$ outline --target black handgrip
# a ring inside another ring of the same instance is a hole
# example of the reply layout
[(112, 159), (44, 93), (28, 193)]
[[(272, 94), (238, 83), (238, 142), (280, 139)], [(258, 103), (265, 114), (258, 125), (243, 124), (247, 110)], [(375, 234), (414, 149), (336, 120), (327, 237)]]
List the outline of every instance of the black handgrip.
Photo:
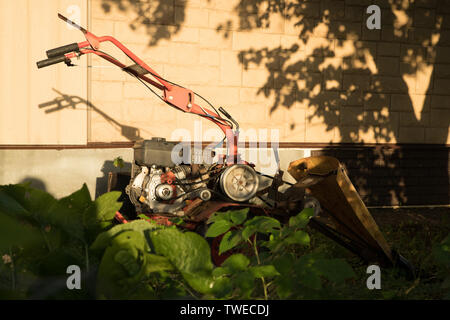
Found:
[(73, 43), (71, 44), (65, 45), (57, 48), (51, 49), (47, 51), (46, 52), (48, 58), (58, 57), (70, 52), (76, 51), (77, 52), (79, 51), (79, 47), (77, 43)]
[(63, 55), (64, 56), (60, 56), (51, 58), (37, 62), (37, 67), (40, 68), (46, 67), (57, 63), (64, 62), (67, 60), (65, 59), (70, 60)]

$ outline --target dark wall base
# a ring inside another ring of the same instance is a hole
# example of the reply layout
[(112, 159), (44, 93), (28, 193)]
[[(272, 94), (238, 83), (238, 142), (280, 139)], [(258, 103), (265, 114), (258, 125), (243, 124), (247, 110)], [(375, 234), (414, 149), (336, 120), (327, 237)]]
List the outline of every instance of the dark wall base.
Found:
[(328, 155), (338, 158), (347, 170), (349, 177), (368, 206), (395, 205), (437, 205), (450, 203), (449, 182), (450, 171), (449, 160), (450, 147), (430, 144), (426, 146), (396, 146), (392, 147), (380, 146), (337, 147), (331, 146), (318, 150), (312, 151), (311, 155)]

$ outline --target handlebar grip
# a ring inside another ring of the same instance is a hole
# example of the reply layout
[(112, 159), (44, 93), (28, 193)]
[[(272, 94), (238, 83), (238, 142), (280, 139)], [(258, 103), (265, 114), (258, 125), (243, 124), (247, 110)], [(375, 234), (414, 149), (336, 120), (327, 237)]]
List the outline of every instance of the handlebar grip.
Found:
[(40, 68), (46, 67), (48, 66), (62, 62), (65, 62), (67, 58), (63, 55), (62, 56), (54, 57), (44, 60), (37, 62), (37, 67)]
[(77, 52), (79, 51), (79, 47), (77, 43), (74, 43), (66, 45), (63, 46), (48, 50), (46, 52), (48, 58), (52, 58), (61, 56), (67, 53), (75, 51)]

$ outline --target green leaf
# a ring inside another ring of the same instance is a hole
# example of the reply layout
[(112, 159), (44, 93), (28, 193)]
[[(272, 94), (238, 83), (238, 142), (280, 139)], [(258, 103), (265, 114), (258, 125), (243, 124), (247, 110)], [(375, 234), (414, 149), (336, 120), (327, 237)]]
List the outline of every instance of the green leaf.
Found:
[(149, 284), (149, 277), (152, 273), (157, 272), (161, 273), (169, 270), (174, 270), (174, 267), (166, 257), (161, 256), (149, 253), (149, 247), (142, 230), (125, 230), (115, 235), (109, 242), (101, 261), (97, 277), (98, 281), (97, 286), (98, 290), (98, 294), (113, 299), (121, 299), (125, 298), (136, 299), (155, 298), (155, 292)]
[(49, 224), (56, 227), (60, 229), (72, 237), (84, 242), (85, 240), (85, 230), (82, 219), (81, 214), (77, 208), (72, 207), (68, 204), (66, 200), (59, 200), (50, 210), (48, 214), (49, 219)]
[(140, 220), (136, 220), (125, 224), (119, 224), (108, 230), (99, 234), (91, 246), (91, 250), (103, 250), (109, 245), (111, 240), (116, 236), (121, 233), (127, 231), (134, 231), (143, 232), (147, 230), (151, 230), (164, 228), (164, 227), (155, 223), (150, 221)]
[(91, 237), (92, 238), (112, 225), (116, 212), (120, 210), (122, 203), (117, 201), (120, 196), (121, 196), (121, 192), (117, 191), (113, 191), (102, 195), (95, 200), (90, 207), (83, 212), (83, 220), (86, 230), (89, 234), (90, 241), (92, 241)]
[(95, 200), (96, 210), (96, 219), (99, 221), (111, 220), (114, 219), (115, 213), (122, 207), (122, 203), (117, 201), (121, 195), (121, 191), (114, 191), (103, 194)]
[(145, 263), (144, 262), (145, 273), (148, 274), (154, 272), (159, 272), (163, 271), (172, 270), (175, 268), (173, 266), (170, 262), (166, 257), (161, 256), (149, 253), (145, 253), (144, 255)]
[(225, 234), (222, 239), (219, 246), (219, 254), (221, 254), (233, 248), (242, 242), (242, 236), (240, 231), (231, 231), (231, 230), (226, 233)]
[[(106, 249), (101, 261), (98, 271), (97, 280), (98, 293), (104, 295), (108, 298), (117, 299), (121, 297), (131, 297), (130, 293), (135, 291), (137, 287), (141, 286), (143, 280), (148, 274), (147, 262), (145, 258), (149, 250), (147, 242), (142, 232), (130, 230), (128, 230), (116, 235), (110, 242)], [(152, 291), (143, 290), (145, 294), (153, 295)]]
[[(97, 296), (109, 299), (154, 299), (156, 298), (154, 290), (148, 283), (145, 273), (145, 267), (138, 265), (136, 261), (133, 261), (132, 256), (128, 256), (130, 260), (120, 261), (116, 261), (115, 258), (120, 250), (119, 248), (113, 247), (108, 247), (101, 261), (97, 274)], [(130, 273), (131, 268), (137, 268)]]
[(113, 164), (117, 169), (117, 167), (122, 168), (124, 167), (124, 161), (121, 156), (117, 157), (116, 157), (113, 162)]
[(248, 227), (255, 228), (257, 232), (264, 233), (270, 233), (281, 227), (280, 222), (277, 220), (271, 217), (263, 216), (258, 216), (246, 221), (244, 225), (246, 227)]
[(169, 220), (169, 221), (176, 225), (181, 225), (186, 222), (180, 217), (175, 217), (170, 219)]
[(231, 271), (241, 271), (246, 270), (250, 262), (250, 260), (244, 255), (240, 253), (236, 253), (238, 254), (234, 254), (229, 257), (223, 262), (222, 266), (227, 268)]
[(129, 248), (131, 251), (136, 252), (135, 257), (138, 257), (137, 251), (146, 252), (150, 252), (149, 247), (145, 237), (143, 233), (139, 231), (132, 230), (128, 230), (119, 234), (111, 240), (110, 245), (119, 247), (124, 248)]
[(294, 290), (294, 282), (292, 281), (292, 277), (288, 276), (280, 276), (275, 279), (275, 281), (277, 293), (280, 299), (285, 299), (289, 298), (292, 294)]
[(57, 200), (49, 194), (47, 192), (24, 185), (16, 185), (2, 186), (0, 189), (0, 210), (3, 209), (14, 215), (26, 217), (30, 222), (37, 223), (41, 228), (49, 226), (54, 227), (79, 240), (86, 242), (86, 232), (83, 218), (86, 213), (92, 211), (93, 206), (87, 186), (84, 184), (81, 189), (64, 198)]
[(292, 271), (292, 267), (294, 258), (291, 254), (286, 254), (276, 258), (273, 262), (273, 264), (279, 273), (283, 274), (288, 274)]
[(86, 211), (92, 210), (93, 206), (87, 186), (84, 184), (82, 188), (68, 196), (57, 201), (49, 210), (47, 216), (50, 224), (60, 228), (62, 230), (71, 236), (78, 239), (83, 242), (87, 242), (84, 221), (84, 215)]
[(222, 220), (231, 221), (231, 211), (227, 211), (225, 212), (216, 212), (212, 214), (209, 218), (207, 222), (207, 224), (209, 224), (216, 221)]
[(300, 283), (305, 286), (312, 289), (316, 290), (320, 290), (322, 287), (322, 283), (319, 275), (315, 272), (302, 272), (298, 274), (299, 281)]
[(331, 281), (335, 283), (341, 283), (348, 279), (355, 277), (355, 273), (349, 264), (345, 260), (339, 259), (319, 259), (314, 263), (314, 267), (318, 270), (319, 273)]
[(30, 213), (33, 218), (42, 226), (48, 224), (51, 219), (49, 216), (51, 209), (57, 202), (55, 198), (45, 191), (28, 187), (24, 196), (22, 203)]
[(114, 259), (115, 261), (123, 266), (127, 271), (130, 276), (132, 276), (136, 275), (139, 271), (141, 266), (140, 265), (136, 260), (136, 257), (128, 250), (120, 250), (115, 254)]
[(297, 215), (289, 219), (289, 225), (290, 227), (301, 228), (301, 229), (306, 227), (306, 226), (309, 222), (310, 218), (314, 215), (314, 209), (312, 208), (305, 208)]
[(248, 271), (244, 271), (237, 274), (234, 283), (241, 291), (242, 299), (249, 299), (255, 287), (254, 282), (255, 282), (255, 278), (253, 274), (252, 273)]
[(68, 196), (61, 199), (60, 201), (66, 203), (70, 208), (74, 208), (80, 210), (78, 211), (82, 212), (89, 206), (92, 201), (90, 195), (90, 193), (86, 184), (84, 183), (82, 187), (82, 188)]
[(245, 241), (249, 239), (257, 230), (256, 226), (252, 225), (249, 225), (245, 227), (244, 228), (242, 231), (242, 236)]
[(202, 293), (211, 293), (214, 287), (214, 280), (212, 276), (213, 265), (211, 261), (210, 248), (205, 239), (196, 233), (190, 232), (183, 233), (176, 229), (169, 228), (154, 231), (149, 234), (154, 249), (157, 254), (167, 257), (174, 267), (179, 270), (190, 286), (195, 290)]
[(183, 233), (176, 229), (162, 229), (154, 231), (149, 234), (152, 243), (156, 253), (167, 257), (174, 265), (178, 269), (183, 272), (192, 272), (204, 270), (211, 271), (213, 267), (211, 260), (209, 245), (204, 238), (197, 234), (192, 232)]
[(296, 271), (296, 275), (300, 283), (305, 286), (312, 289), (319, 290), (322, 286), (320, 277), (320, 273), (317, 269), (315, 265), (316, 261), (320, 259), (316, 254), (310, 253), (311, 254), (306, 254), (300, 257), (294, 264), (294, 270)]
[(7, 250), (10, 246), (17, 245), (26, 246), (33, 245), (43, 245), (43, 240), (41, 235), (38, 229), (34, 228), (30, 225), (22, 223), (17, 219), (0, 212), (0, 235), (1, 239), (0, 244), (0, 250)]
[(6, 214), (17, 216), (30, 217), (29, 211), (24, 207), (23, 203), (25, 198), (26, 188), (20, 185), (8, 185), (4, 186), (0, 186), (0, 210)]
[(231, 294), (234, 288), (233, 287), (232, 283), (229, 278), (225, 277), (220, 277), (214, 281), (212, 290), (211, 290), (214, 295), (215, 298), (217, 298), (221, 299), (226, 297)]
[(80, 266), (84, 264), (83, 258), (76, 254), (72, 248), (65, 246), (63, 246), (50, 252), (36, 261), (39, 269), (38, 273), (40, 277), (44, 277), (67, 276), (66, 272), (67, 266), (72, 265), (80, 265)]
[(250, 267), (249, 270), (254, 277), (259, 277), (257, 278), (264, 277), (273, 277), (281, 274), (275, 269), (276, 268), (272, 265), (265, 265), (261, 266), (258, 266)]
[(310, 238), (308, 234), (304, 231), (302, 230), (298, 230), (286, 238), (285, 241), (289, 244), (300, 244), (306, 246), (308, 246), (310, 243)]
[(214, 278), (218, 278), (223, 276), (225, 275), (229, 275), (231, 273), (231, 269), (222, 265), (221, 267), (217, 267), (213, 269), (212, 274)]
[(223, 220), (221, 219), (214, 222), (209, 227), (207, 231), (205, 236), (208, 237), (216, 237), (228, 231), (232, 226), (231, 222), (227, 220)]
[(443, 266), (450, 266), (450, 236), (449, 234), (442, 242), (438, 244), (434, 245), (432, 250), (433, 256), (437, 263)]
[(147, 215), (143, 214), (138, 214), (137, 217), (141, 219), (148, 220), (150, 219)]
[(115, 259), (116, 253), (122, 248), (118, 247), (109, 246), (105, 251), (102, 257), (100, 264), (98, 268), (97, 276), (96, 287), (97, 296), (102, 296), (107, 299), (118, 299), (127, 291), (124, 285), (120, 283), (120, 282), (129, 277), (128, 273)]
[(232, 211), (230, 212), (231, 219), (234, 225), (239, 225), (243, 223), (246, 220), (249, 209), (250, 208), (244, 208), (244, 209)]
[(312, 289), (319, 290), (322, 286), (321, 276), (326, 278), (332, 282), (337, 283), (342, 283), (347, 279), (354, 278), (355, 274), (349, 264), (345, 260), (339, 259), (327, 259), (318, 254), (310, 253), (302, 256), (295, 262), (294, 269), (298, 278), (300, 283)]

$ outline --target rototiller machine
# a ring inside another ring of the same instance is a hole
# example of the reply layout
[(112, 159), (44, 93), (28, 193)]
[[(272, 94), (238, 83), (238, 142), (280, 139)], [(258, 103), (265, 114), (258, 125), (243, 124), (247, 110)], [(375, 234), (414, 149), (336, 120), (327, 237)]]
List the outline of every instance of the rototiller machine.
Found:
[[(162, 138), (137, 141), (134, 147), (134, 158), (128, 184), (124, 190), (138, 214), (144, 214), (159, 223), (170, 224), (173, 217), (183, 217), (183, 227), (200, 233), (205, 230), (207, 220), (213, 213), (236, 208), (248, 207), (252, 215), (269, 215), (285, 222), (306, 207), (314, 208), (314, 215), (308, 224), (369, 262), (374, 262), (389, 266), (398, 265), (412, 270), (410, 264), (389, 246), (339, 161), (335, 158), (323, 156), (305, 158), (291, 162), (288, 171), (297, 182), (293, 184), (283, 181), (283, 172), (279, 169), (273, 177), (255, 171), (254, 165), (242, 159), (238, 151), (239, 124), (223, 107), (217, 109), (205, 99), (194, 92), (163, 78), (115, 38), (108, 36), (98, 37), (58, 13), (59, 18), (82, 31), (87, 41), (62, 46), (46, 52), (48, 58), (37, 63), (38, 69), (62, 62), (72, 67), (71, 60), (86, 54), (95, 54), (115, 65), (138, 80), (170, 106), (185, 112), (196, 114), (213, 122), (223, 131), (226, 141), (226, 154), (218, 157), (220, 161), (209, 163), (195, 161), (195, 152), (189, 152), (190, 148), (178, 148), (180, 143), (166, 141)], [(134, 63), (127, 66), (99, 48), (103, 42), (110, 42), (122, 51)], [(212, 256), (215, 264), (220, 264), (224, 257), (219, 256), (214, 242)], [(122, 223), (128, 222), (118, 211), (115, 218)], [(205, 102), (212, 110), (197, 104), (196, 97)], [(157, 94), (152, 88), (160, 89), (162, 95)]]

